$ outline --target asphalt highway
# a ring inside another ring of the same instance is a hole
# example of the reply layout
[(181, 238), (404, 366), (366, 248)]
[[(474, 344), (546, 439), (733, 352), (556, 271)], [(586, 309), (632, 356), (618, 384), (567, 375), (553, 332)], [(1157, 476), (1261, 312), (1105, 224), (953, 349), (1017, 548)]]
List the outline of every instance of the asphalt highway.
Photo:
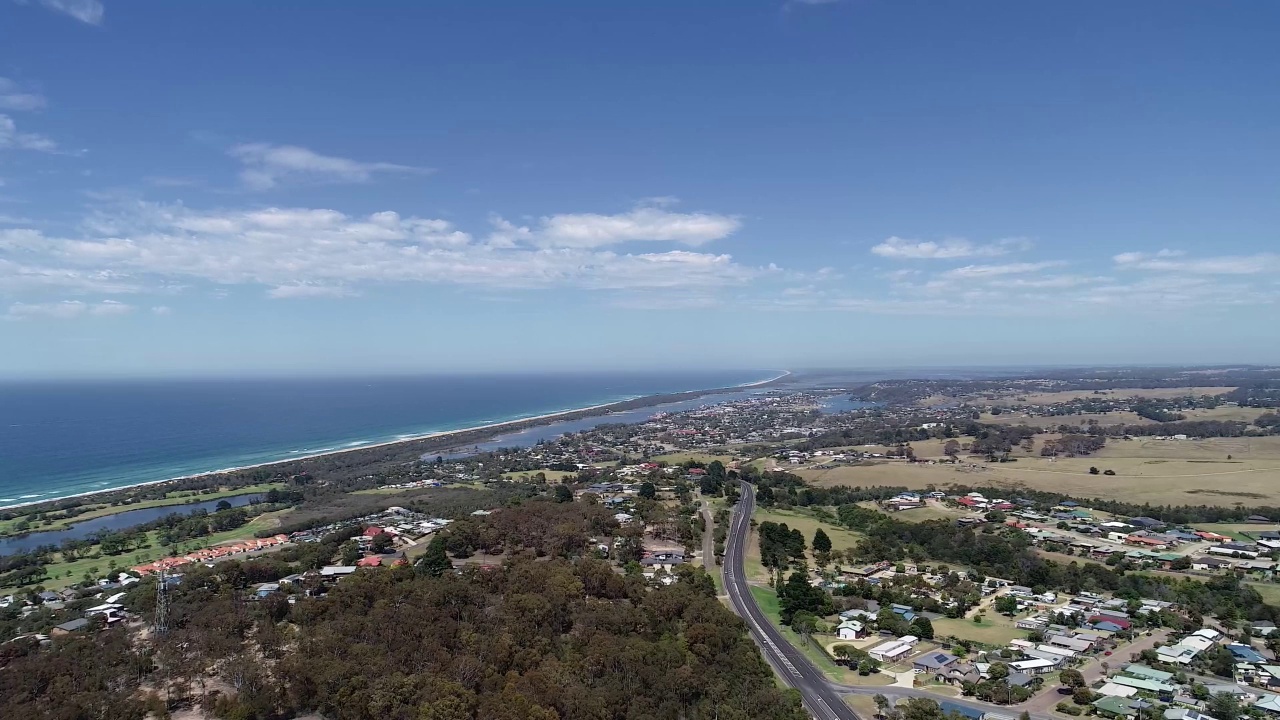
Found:
[[(1010, 717), (1018, 717), (1023, 706), (998, 706), (968, 698), (954, 698), (936, 695), (922, 689), (891, 686), (853, 686), (840, 684), (831, 680), (815, 667), (802, 652), (791, 644), (761, 611), (751, 594), (744, 570), (744, 558), (755, 501), (753, 485), (743, 482), (741, 486), (742, 498), (733, 513), (726, 543), (724, 570), (724, 584), (735, 612), (747, 622), (753, 639), (766, 659), (787, 684), (800, 692), (805, 707), (817, 720), (863, 720), (842, 699), (843, 695), (854, 694), (867, 695), (882, 694), (893, 704), (906, 699), (916, 697), (950, 702), (984, 712), (991, 712)], [(1053, 720), (1053, 716), (1032, 712), (1032, 720)]]
[(789, 643), (758, 607), (751, 594), (744, 570), (744, 557), (754, 505), (754, 487), (743, 481), (741, 499), (733, 514), (726, 542), (724, 573), (725, 586), (735, 612), (747, 622), (752, 636), (768, 662), (773, 666), (786, 683), (800, 692), (805, 707), (817, 720), (861, 720), (844, 701), (825, 676), (796, 648)]

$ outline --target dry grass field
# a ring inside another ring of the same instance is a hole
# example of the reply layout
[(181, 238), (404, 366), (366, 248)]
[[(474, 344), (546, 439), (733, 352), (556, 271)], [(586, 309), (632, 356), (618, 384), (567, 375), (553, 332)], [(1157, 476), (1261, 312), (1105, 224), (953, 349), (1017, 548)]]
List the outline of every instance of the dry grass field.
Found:
[(1211, 387), (1190, 387), (1143, 389), (1139, 388), (1121, 388), (1106, 390), (1096, 394), (1091, 390), (1030, 393), (1025, 394), (1011, 395), (1001, 400), (999, 404), (1007, 404), (1011, 402), (1037, 404), (1049, 404), (1089, 398), (1124, 398), (1141, 397), (1155, 399), (1168, 399), (1188, 396), (1221, 395), (1237, 389), (1234, 387), (1209, 386)]
[(1189, 420), (1211, 420), (1252, 422), (1269, 410), (1260, 408), (1238, 407), (1233, 405), (1207, 409), (1199, 409), (1180, 411)]
[[(752, 517), (759, 523), (769, 521), (787, 524), (790, 529), (799, 529), (804, 536), (807, 544), (811, 544), (815, 531), (820, 527), (827, 533), (832, 543), (833, 550), (845, 551), (856, 546), (863, 536), (840, 526), (820, 521), (807, 511), (796, 511), (769, 510), (758, 507)], [(767, 582), (769, 575), (760, 562), (759, 537), (754, 528), (748, 535), (744, 565), (749, 581)], [(815, 566), (811, 549), (807, 554), (809, 566)]]
[(1030, 416), (1020, 413), (1003, 413), (999, 415), (983, 413), (980, 422), (1004, 425), (1025, 425), (1042, 428), (1055, 428), (1062, 425), (1086, 426), (1093, 420), (1102, 425), (1126, 424), (1131, 425), (1146, 425), (1155, 422), (1128, 411), (1117, 411), (1105, 413), (1080, 413), (1069, 415), (1045, 416)]
[[(1036, 449), (1030, 454), (1015, 452), (1018, 462), (989, 464), (972, 458), (956, 466), (941, 464), (933, 466), (890, 461), (869, 465), (821, 470), (801, 469), (796, 472), (817, 485), (943, 487), (950, 484), (1023, 486), (1036, 489), (1059, 491), (1073, 495), (1112, 498), (1129, 502), (1163, 504), (1280, 504), (1280, 436), (1250, 438), (1214, 438), (1202, 440), (1162, 441), (1149, 439), (1113, 440), (1094, 457), (1048, 459), (1037, 456), (1043, 438), (1037, 438)], [(913, 444), (919, 458), (935, 457), (930, 443)], [(1115, 476), (1089, 474), (1090, 466), (1116, 471)]]
[(989, 610), (985, 614), (981, 623), (975, 623), (972, 618), (944, 618), (932, 621), (936, 636), (941, 637), (953, 636), (960, 639), (969, 640), (995, 646), (1004, 646), (1014, 639), (1026, 638), (1027, 633), (1015, 627), (1014, 620)]

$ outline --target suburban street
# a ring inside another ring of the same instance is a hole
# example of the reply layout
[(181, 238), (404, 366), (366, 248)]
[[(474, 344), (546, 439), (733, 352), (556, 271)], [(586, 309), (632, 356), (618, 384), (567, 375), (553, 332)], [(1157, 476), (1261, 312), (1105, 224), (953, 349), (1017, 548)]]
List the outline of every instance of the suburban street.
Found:
[[(724, 569), (724, 584), (734, 611), (747, 622), (752, 636), (766, 659), (786, 683), (800, 692), (805, 706), (814, 717), (820, 720), (846, 719), (863, 720), (842, 700), (845, 695), (884, 695), (892, 704), (914, 697), (945, 701), (986, 712), (1015, 717), (1026, 709), (1033, 720), (1057, 720), (1048, 710), (1065, 697), (1050, 689), (1019, 705), (1001, 706), (966, 697), (954, 697), (922, 689), (880, 685), (866, 686), (845, 685), (832, 680), (819, 670), (774, 627), (755, 602), (746, 578), (744, 562), (754, 504), (754, 487), (744, 482), (742, 486), (742, 499), (733, 510), (726, 546)], [(1131, 652), (1140, 652), (1166, 636), (1158, 634), (1139, 640), (1130, 647), (1122, 648), (1125, 657)], [(1102, 676), (1101, 657), (1082, 668), (1090, 680)]]
[(733, 514), (726, 544), (726, 555), (724, 569), (724, 583), (733, 608), (748, 624), (752, 636), (767, 660), (787, 684), (800, 692), (806, 709), (818, 720), (862, 720), (842, 699), (840, 694), (824, 674), (812, 665), (805, 656), (785, 639), (758, 607), (751, 595), (744, 569), (744, 559), (754, 505), (754, 487), (743, 481), (741, 499)]

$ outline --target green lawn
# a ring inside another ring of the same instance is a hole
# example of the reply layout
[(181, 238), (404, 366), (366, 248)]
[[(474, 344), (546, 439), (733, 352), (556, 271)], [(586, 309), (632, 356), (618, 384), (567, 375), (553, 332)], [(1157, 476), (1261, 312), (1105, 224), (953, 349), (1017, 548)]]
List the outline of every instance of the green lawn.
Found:
[[(110, 570), (112, 561), (121, 569), (150, 562), (170, 555), (169, 551), (157, 542), (156, 532), (148, 532), (148, 540), (143, 548), (114, 556), (87, 557), (68, 562), (59, 560), (46, 566), (49, 577), (39, 584), (48, 589), (59, 589), (81, 581), (85, 573), (100, 577)], [(275, 527), (279, 516), (288, 510), (262, 514), (239, 528), (190, 541), (179, 546), (180, 551), (189, 551), (214, 545), (246, 540), (254, 537), (256, 532)], [(0, 593), (7, 594), (17, 588), (1, 588)], [(96, 553), (96, 546), (91, 550)]]
[(787, 640), (802, 651), (819, 669), (834, 680), (853, 685), (858, 674), (836, 664), (822, 649), (815, 647), (813, 643), (801, 637), (780, 622), (779, 602), (775, 591), (765, 587), (751, 586), (751, 593), (757, 604), (773, 625), (778, 628)]
[(1280, 584), (1253, 582), (1247, 583), (1260, 594), (1264, 602), (1269, 605), (1280, 606)]
[[(757, 506), (752, 518), (758, 523), (769, 521), (787, 524), (789, 528), (799, 530), (804, 535), (807, 545), (811, 545), (814, 534), (818, 528), (822, 528), (830, 538), (833, 549), (842, 551), (853, 548), (864, 536), (837, 525), (818, 520), (812, 513), (806, 510), (783, 510), (765, 509)], [(748, 545), (745, 549), (744, 568), (750, 581), (763, 582), (767, 581), (769, 574), (760, 562), (759, 543), (758, 535), (753, 531), (747, 539)], [(806, 555), (811, 567), (816, 567), (811, 550)]]
[(677, 452), (667, 454), (649, 457), (648, 461), (656, 463), (664, 462), (670, 465), (678, 465), (690, 460), (701, 462), (705, 464), (718, 460), (723, 464), (727, 466), (734, 458), (729, 455), (713, 455), (705, 453), (693, 452)]
[(519, 480), (524, 476), (531, 480), (536, 474), (540, 472), (544, 474), (547, 482), (557, 483), (566, 478), (577, 478), (577, 472), (560, 471), (552, 470), (536, 470), (534, 471), (515, 471), (503, 473), (502, 477), (506, 480), (510, 481)]
[[(177, 506), (220, 499), (239, 495), (263, 493), (284, 487), (282, 483), (267, 483), (242, 487), (230, 490), (206, 494), (200, 494), (190, 491), (169, 493), (166, 497), (120, 506), (101, 505), (92, 510), (68, 519), (55, 520), (46, 525), (41, 523), (33, 524), (28, 530), (32, 532), (64, 529), (75, 523), (134, 510), (158, 507)], [(15, 534), (14, 527), (23, 517), (0, 522), (0, 535)]]
[(1237, 540), (1249, 542), (1255, 541), (1260, 532), (1274, 529), (1270, 524), (1231, 523), (1195, 523), (1195, 529), (1208, 532), (1212, 532), (1231, 537)]
[(946, 520), (953, 520), (971, 513), (966, 511), (934, 505), (929, 505), (924, 507), (911, 509), (888, 514), (895, 518), (907, 522), (922, 522), (941, 519)]
[(998, 646), (1004, 646), (1014, 639), (1025, 638), (1026, 632), (1015, 627), (1013, 620), (1001, 615), (986, 614), (981, 624), (967, 618), (943, 618), (931, 621), (937, 638), (952, 636), (958, 638)]

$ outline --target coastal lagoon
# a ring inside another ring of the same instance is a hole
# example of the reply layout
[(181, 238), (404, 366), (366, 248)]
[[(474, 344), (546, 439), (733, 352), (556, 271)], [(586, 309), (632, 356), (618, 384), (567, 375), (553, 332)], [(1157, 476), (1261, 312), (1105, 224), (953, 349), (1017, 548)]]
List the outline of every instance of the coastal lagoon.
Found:
[(40, 546), (59, 545), (65, 540), (80, 540), (103, 531), (121, 530), (156, 520), (171, 514), (187, 515), (200, 510), (214, 512), (219, 503), (226, 502), (234, 508), (261, 501), (261, 494), (252, 494), (229, 496), (213, 500), (199, 501), (195, 497), (191, 503), (134, 509), (86, 520), (63, 529), (44, 531), (34, 530), (24, 535), (0, 538), (0, 555), (28, 552)]
[[(490, 375), (445, 375), (413, 377), (178, 380), (0, 384), (0, 507), (28, 503), (176, 477), (329, 452), (659, 394), (739, 386), (777, 377), (780, 371), (740, 370), (707, 372)], [(585, 427), (627, 419), (604, 417), (578, 420)]]

